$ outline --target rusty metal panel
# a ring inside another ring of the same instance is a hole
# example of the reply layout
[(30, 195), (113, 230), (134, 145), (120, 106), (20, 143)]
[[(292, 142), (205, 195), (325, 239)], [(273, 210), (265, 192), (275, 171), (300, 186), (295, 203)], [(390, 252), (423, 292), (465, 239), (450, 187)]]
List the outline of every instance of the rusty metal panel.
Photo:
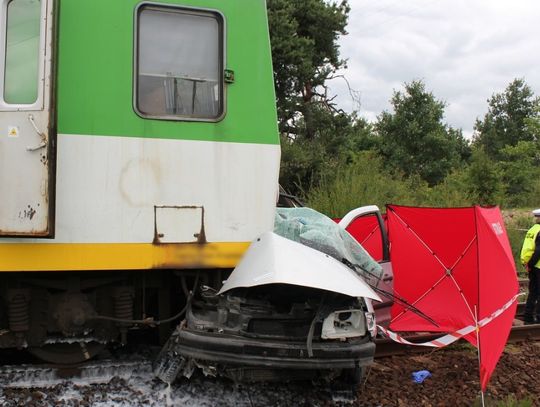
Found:
[[(39, 33), (35, 40), (40, 53), (37, 62), (36, 95), (32, 103), (9, 100), (5, 78), (8, 71), (6, 57), (9, 47), (13, 48), (12, 54), (16, 53), (19, 42), (9, 40), (7, 24), (14, 12), (8, 10), (15, 2), (0, 0), (0, 77), (0, 153), (0, 236), (43, 237), (50, 237), (53, 231), (52, 218), (52, 198), (53, 182), (52, 157), (54, 157), (51, 139), (51, 103), (53, 39), (53, 12), (54, 0), (42, 0), (39, 20), (34, 20), (39, 27)], [(19, 18), (24, 18), (25, 3), (23, 1), (17, 10)], [(24, 60), (17, 60), (17, 64), (24, 64)]]
[(155, 206), (155, 235), (154, 244), (171, 243), (205, 243), (206, 241), (204, 226), (204, 208), (200, 206)]

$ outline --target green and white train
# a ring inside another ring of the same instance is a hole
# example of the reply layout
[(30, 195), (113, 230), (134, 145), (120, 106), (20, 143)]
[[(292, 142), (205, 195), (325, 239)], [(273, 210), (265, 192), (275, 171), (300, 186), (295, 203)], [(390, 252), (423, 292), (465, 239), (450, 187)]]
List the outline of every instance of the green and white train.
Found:
[(128, 326), (113, 319), (166, 318), (182, 305), (178, 293), (200, 269), (202, 280), (221, 282), (223, 272), (234, 267), (255, 236), (272, 229), (277, 195), (280, 151), (265, 0), (173, 0), (154, 2), (135, 0), (0, 0), (0, 192), (0, 347), (25, 347), (46, 360), (71, 362), (90, 358), (104, 343), (124, 338)]

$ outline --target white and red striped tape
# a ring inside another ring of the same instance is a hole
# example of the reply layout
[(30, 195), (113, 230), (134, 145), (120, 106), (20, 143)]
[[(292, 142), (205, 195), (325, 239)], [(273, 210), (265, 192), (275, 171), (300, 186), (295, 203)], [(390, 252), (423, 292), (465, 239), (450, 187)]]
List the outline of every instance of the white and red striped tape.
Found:
[(378, 325), (378, 328), (387, 336), (394, 341), (402, 344), (409, 345), (441, 348), (446, 346), (471, 333), (485, 326), (506, 311), (517, 299), (522, 293), (516, 295), (509, 301), (499, 309), (494, 312), (490, 315), (477, 322), (477, 325), (471, 325), (449, 334), (443, 336), (437, 339), (431, 341), (420, 343), (416, 343), (410, 342), (396, 333)]

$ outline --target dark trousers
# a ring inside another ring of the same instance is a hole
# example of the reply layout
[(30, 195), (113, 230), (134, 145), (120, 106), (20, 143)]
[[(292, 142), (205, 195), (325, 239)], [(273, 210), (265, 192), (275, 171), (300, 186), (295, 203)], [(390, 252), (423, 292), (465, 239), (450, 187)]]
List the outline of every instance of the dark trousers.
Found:
[(525, 322), (531, 323), (535, 322), (535, 316), (537, 322), (540, 323), (540, 269), (536, 268), (532, 268), (529, 272), (529, 291), (527, 301), (526, 301), (524, 317)]

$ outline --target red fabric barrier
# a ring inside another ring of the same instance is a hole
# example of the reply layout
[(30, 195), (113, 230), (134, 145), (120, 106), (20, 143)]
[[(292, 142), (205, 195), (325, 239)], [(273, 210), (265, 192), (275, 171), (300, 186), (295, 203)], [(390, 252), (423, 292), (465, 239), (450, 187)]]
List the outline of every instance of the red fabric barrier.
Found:
[[(346, 229), (363, 247), (375, 261), (383, 261), (383, 255), (382, 236), (376, 216), (363, 216), (354, 220)], [(333, 220), (337, 223), (342, 219), (338, 218)]]
[[(501, 214), (498, 208), (482, 208), (478, 206), (467, 208), (423, 208), (389, 205), (387, 209), (387, 220), (390, 245), (390, 253), (394, 274), (394, 292), (414, 307), (407, 307), (397, 302), (392, 306), (391, 329), (397, 331), (416, 331), (453, 332), (470, 325), (488, 316), (508, 302), (519, 291), (515, 267), (508, 239)], [(515, 302), (508, 310), (476, 333), (469, 334), (464, 338), (479, 348), (481, 385), (484, 391), (506, 343), (517, 306)]]

